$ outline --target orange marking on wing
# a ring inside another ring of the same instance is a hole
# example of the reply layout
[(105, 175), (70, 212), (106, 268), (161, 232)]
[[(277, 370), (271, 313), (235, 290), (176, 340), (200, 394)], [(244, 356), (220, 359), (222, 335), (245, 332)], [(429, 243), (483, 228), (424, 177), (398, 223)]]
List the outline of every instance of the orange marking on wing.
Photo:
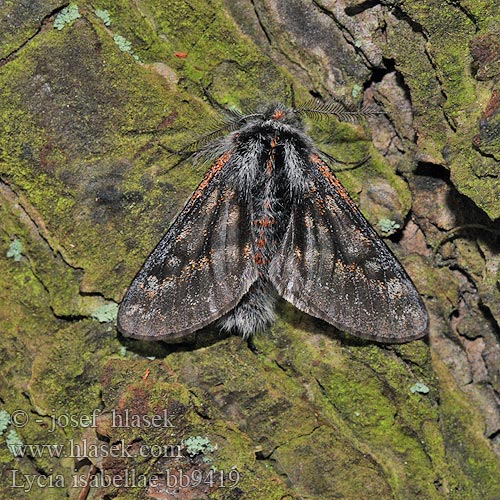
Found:
[(313, 154), (310, 158), (313, 164), (317, 165), (320, 172), (325, 178), (335, 189), (341, 198), (349, 204), (354, 206), (354, 203), (345, 189), (337, 178), (333, 174), (329, 168), (326, 164), (317, 154)]
[(228, 162), (231, 157), (232, 153), (230, 150), (222, 155), (216, 160), (214, 164), (206, 174), (203, 180), (200, 184), (197, 189), (193, 194), (191, 198), (193, 200), (200, 198), (206, 188), (210, 183), (214, 177)]
[(296, 256), (300, 263), (302, 260), (303, 255), (301, 249), (298, 247), (296, 247), (294, 251), (295, 256)]
[(247, 258), (250, 254), (251, 248), (249, 243), (246, 243), (243, 250), (244, 256)]
[(263, 238), (259, 238), (261, 239), (256, 240), (256, 243), (257, 247), (262, 248), (265, 246), (265, 239)]

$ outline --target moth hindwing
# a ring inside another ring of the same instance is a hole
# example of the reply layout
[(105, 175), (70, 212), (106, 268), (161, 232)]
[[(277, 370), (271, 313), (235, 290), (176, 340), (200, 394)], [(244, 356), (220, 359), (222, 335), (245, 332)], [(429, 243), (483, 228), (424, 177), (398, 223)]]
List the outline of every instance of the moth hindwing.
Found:
[[(299, 110), (276, 104), (250, 115), (239, 117), (239, 128), (198, 151), (196, 157), (203, 158), (214, 157), (211, 167), (179, 215), (137, 275), (126, 294), (119, 311), (119, 328), (127, 336), (175, 341), (218, 320), (218, 327), (238, 332), (245, 337), (269, 327), (274, 320), (274, 304), (278, 294), (299, 309), (357, 336), (385, 342), (405, 342), (424, 336), (428, 326), (427, 311), (411, 280), (401, 265), (364, 217), (326, 164), (325, 158), (305, 133)], [(320, 113), (357, 115), (355, 110), (333, 105), (321, 107)], [(315, 113), (308, 105), (303, 113)]]

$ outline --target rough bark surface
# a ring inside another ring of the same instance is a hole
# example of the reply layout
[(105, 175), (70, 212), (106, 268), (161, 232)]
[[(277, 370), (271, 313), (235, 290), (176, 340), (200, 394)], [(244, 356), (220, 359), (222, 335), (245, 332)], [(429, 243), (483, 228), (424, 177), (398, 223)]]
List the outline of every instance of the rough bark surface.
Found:
[[(490, 0), (422, 1), (191, 0), (81, 1), (76, 4), (48, 1), (0, 2), (0, 447), (0, 498), (239, 499), (500, 499), (500, 313), (499, 236), (500, 199), (499, 2)], [(210, 127), (215, 111), (204, 97), (203, 86), (223, 105), (247, 108), (272, 100), (289, 101), (292, 82), (299, 102), (309, 98), (335, 96), (378, 103), (386, 113), (359, 126), (327, 121), (310, 123), (310, 135), (337, 159), (356, 160), (369, 152), (372, 160), (361, 168), (337, 173), (372, 224), (381, 231), (388, 219), (396, 230), (387, 241), (413, 278), (431, 313), (430, 338), (395, 347), (352, 339), (281, 302), (279, 320), (272, 330), (254, 339), (254, 345), (205, 329), (191, 345), (150, 344), (121, 338), (115, 327), (116, 307), (129, 283), (203, 174), (203, 167), (178, 162), (159, 145), (176, 150)], [(163, 415), (160, 425), (137, 425), (123, 418)], [(12, 444), (38, 445), (22, 454)], [(40, 445), (60, 445), (58, 452)]]

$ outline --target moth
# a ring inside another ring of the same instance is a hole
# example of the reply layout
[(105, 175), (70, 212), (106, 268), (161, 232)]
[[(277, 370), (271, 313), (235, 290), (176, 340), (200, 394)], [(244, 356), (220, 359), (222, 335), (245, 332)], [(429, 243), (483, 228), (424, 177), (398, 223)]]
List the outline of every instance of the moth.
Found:
[(281, 297), (303, 312), (359, 337), (390, 343), (402, 343), (425, 336), (428, 326), (428, 313), (414, 285), (402, 266), (365, 218), (327, 165), (331, 158), (319, 150), (305, 132), (304, 115), (334, 116), (348, 121), (371, 112), (367, 109), (353, 109), (341, 103), (332, 102), (292, 108), (274, 103), (252, 114), (235, 113), (213, 134), (228, 132), (197, 151), (196, 158), (213, 158), (210, 168), (202, 181), (133, 281), (120, 306), (117, 324), (124, 335), (136, 338), (177, 342), (196, 331), (215, 322), (223, 330), (239, 333), (245, 338), (270, 327), (274, 323), (276, 298)]

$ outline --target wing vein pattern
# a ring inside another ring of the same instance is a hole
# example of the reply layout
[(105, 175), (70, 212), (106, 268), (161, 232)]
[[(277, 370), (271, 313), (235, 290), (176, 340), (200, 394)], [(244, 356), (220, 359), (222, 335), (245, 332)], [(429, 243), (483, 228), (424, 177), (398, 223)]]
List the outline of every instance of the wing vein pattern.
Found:
[(251, 225), (251, 220), (248, 206), (227, 180), (226, 172), (232, 168), (231, 163), (233, 159), (229, 151), (217, 159), (168, 231), (147, 260), (135, 278), (121, 304), (118, 317), (119, 327), (124, 333), (137, 338), (156, 338), (161, 337), (180, 338), (211, 323), (236, 306), (258, 276), (253, 256)]
[(313, 316), (320, 318), (341, 329), (365, 338), (393, 342), (405, 342), (422, 336), (428, 328), (428, 317), (423, 303), (410, 278), (387, 246), (372, 228), (325, 163), (317, 154), (312, 154), (304, 170), (308, 177), (308, 193), (294, 205), (284, 239), (270, 266), (270, 278), (280, 295), (299, 309)]

